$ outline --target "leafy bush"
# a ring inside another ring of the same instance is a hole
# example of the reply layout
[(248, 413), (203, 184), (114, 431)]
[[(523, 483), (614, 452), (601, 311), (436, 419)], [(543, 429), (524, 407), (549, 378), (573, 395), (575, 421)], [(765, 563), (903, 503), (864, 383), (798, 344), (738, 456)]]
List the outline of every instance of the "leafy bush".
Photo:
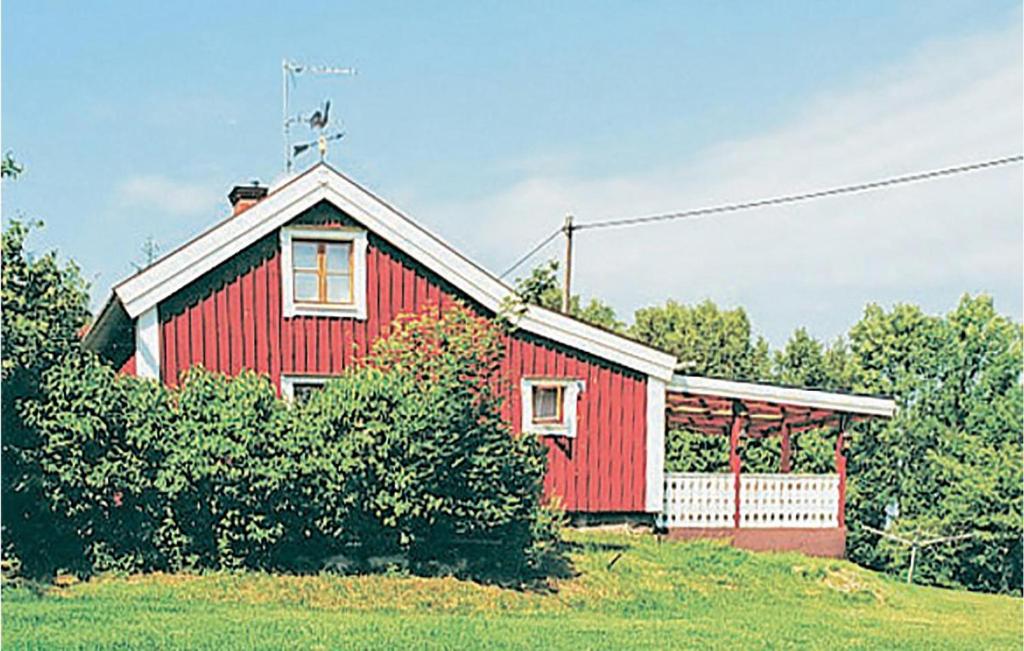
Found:
[[(718, 435), (684, 430), (669, 430), (666, 439), (666, 469), (670, 472), (729, 472), (729, 437), (727, 431)], [(811, 430), (794, 435), (791, 440), (791, 471), (795, 473), (809, 473), (814, 474), (835, 472), (834, 449), (834, 435), (821, 430)], [(743, 473), (780, 473), (781, 453), (781, 441), (778, 435), (761, 438), (741, 438), (740, 453)]]
[(51, 513), (69, 530), (63, 535), (51, 535), (34, 543), (36, 548), (48, 547), (63, 552), (40, 559), (28, 544), (21, 546), (24, 565), (47, 572), (46, 561), (57, 562), (67, 568), (141, 569), (158, 565), (151, 542), (160, 511), (160, 498), (155, 494), (154, 475), (163, 455), (162, 440), (170, 420), (166, 392), (154, 384), (116, 376), (115, 372), (88, 354), (70, 355), (44, 374), (40, 388), (43, 398), (24, 405), (25, 422), (35, 428), (41, 444), (29, 452), (40, 471), (38, 478)]
[(514, 435), (500, 417), (500, 378), (496, 375), (504, 349), (500, 332), (491, 322), (457, 306), (437, 316), (433, 311), (397, 319), (388, 338), (378, 341), (365, 364), (336, 380), (293, 409), (287, 457), (297, 462), (296, 474), (303, 495), (333, 495), (330, 500), (304, 500), (304, 506), (284, 512), (301, 513), (300, 522), (317, 522), (318, 528), (308, 533), (309, 541), (333, 541), (339, 554), (346, 542), (360, 542), (363, 554), (406, 556), (415, 568), (462, 568), (466, 573), (500, 579), (529, 575), (542, 566), (558, 519), (540, 505), (545, 463), (544, 448), (532, 437)]
[(233, 378), (194, 367), (182, 379), (181, 387), (173, 393), (173, 437), (156, 475), (156, 484), (164, 499), (166, 515), (161, 525), (160, 544), (175, 566), (210, 567), (265, 567), (282, 532), (280, 525), (272, 522), (272, 504), (268, 499), (287, 478), (281, 471), (276, 440), (279, 412), (284, 409), (268, 379), (246, 370)]
[(246, 371), (234, 379), (194, 367), (173, 390), (151, 381), (119, 375), (90, 354), (73, 355), (44, 374), (39, 397), (23, 409), (40, 442), (33, 452), (50, 512), (63, 526), (52, 541), (66, 550), (59, 560), (26, 558), (38, 573), (61, 567), (78, 571), (249, 568), (315, 572), (328, 565), (373, 569), (391, 561), (422, 573), (445, 571), (504, 582), (534, 578), (559, 566), (560, 513), (541, 504), (545, 450), (532, 436), (515, 436), (501, 419), (497, 372), (503, 349), (501, 332), (490, 322), (458, 306), (440, 315), (433, 313), (400, 319), (368, 359), (298, 405), (280, 401), (268, 379)]
[[(2, 434), (2, 468), (1, 472), (3, 513), (2, 534), (4, 559), (31, 555), (38, 559), (48, 558), (47, 565), (63, 562), (70, 550), (61, 546), (41, 545), (37, 542), (61, 529), (64, 523), (54, 517), (41, 490), (36, 452), (40, 442), (36, 432), (21, 419), (20, 403), (38, 395), (41, 375), (66, 355), (80, 348), (78, 333), (89, 315), (87, 285), (74, 262), (61, 263), (55, 251), (36, 256), (25, 247), (32, 228), (41, 226), (41, 222), (10, 221), (2, 236), (2, 296), (0, 300), (2, 380), (0, 415)], [(9, 169), (5, 158), (5, 178), (9, 170), (16, 176), (17, 169)]]

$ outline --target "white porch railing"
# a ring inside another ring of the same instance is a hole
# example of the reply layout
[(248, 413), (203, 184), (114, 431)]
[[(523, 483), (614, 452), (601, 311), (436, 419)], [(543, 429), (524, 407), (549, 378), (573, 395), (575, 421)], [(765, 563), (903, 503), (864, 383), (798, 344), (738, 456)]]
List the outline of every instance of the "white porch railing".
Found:
[[(759, 474), (740, 474), (740, 528), (833, 528), (838, 526), (839, 492), (839, 475)], [(669, 528), (735, 527), (735, 476), (730, 473), (666, 473), (665, 478), (665, 491), (663, 512), (659, 515), (659, 525)]]

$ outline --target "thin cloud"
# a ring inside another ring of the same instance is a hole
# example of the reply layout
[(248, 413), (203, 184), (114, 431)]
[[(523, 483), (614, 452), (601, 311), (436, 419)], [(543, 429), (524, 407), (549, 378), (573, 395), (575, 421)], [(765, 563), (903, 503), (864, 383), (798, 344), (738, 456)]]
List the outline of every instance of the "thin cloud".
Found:
[[(626, 315), (638, 306), (670, 297), (688, 301), (704, 298), (756, 306), (755, 319), (778, 337), (809, 318), (818, 320), (820, 336), (834, 336), (841, 322), (854, 321), (867, 300), (945, 301), (944, 310), (963, 291), (989, 290), (1015, 313), (1020, 309), (1024, 192), (1019, 165), (878, 192), (694, 221), (580, 233), (576, 261), (576, 288), (608, 299)], [(1016, 154), (1024, 138), (1020, 97), (1024, 94), (1019, 25), (1011, 29), (931, 44), (906, 60), (853, 84), (813, 97), (789, 122), (753, 138), (720, 143), (686, 162), (641, 174), (597, 178), (566, 174), (536, 174), (502, 191), (475, 201), (431, 207), (424, 214), (437, 216), (443, 231), (493, 269), (501, 269), (559, 224), (561, 215), (571, 212), (581, 221), (657, 213), (816, 189)], [(479, 226), (472, 230), (457, 227), (466, 222)]]

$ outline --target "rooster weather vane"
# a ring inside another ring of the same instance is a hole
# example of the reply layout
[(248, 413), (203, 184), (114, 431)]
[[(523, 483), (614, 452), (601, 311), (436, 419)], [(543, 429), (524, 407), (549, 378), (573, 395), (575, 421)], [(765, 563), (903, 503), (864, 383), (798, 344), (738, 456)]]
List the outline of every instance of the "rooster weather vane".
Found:
[[(329, 129), (331, 103), (329, 99), (324, 101), (323, 105), (308, 115), (300, 114), (294, 116), (290, 113), (289, 102), (289, 89), (295, 82), (295, 77), (304, 73), (319, 75), (356, 75), (356, 69), (325, 66), (307, 66), (284, 60), (283, 65), (283, 90), (285, 162), (286, 172), (290, 172), (295, 159), (316, 147), (321, 161), (325, 160), (329, 141), (342, 139), (345, 135), (345, 131)], [(291, 125), (306, 124), (310, 130), (316, 133), (315, 139), (306, 142), (292, 143), (290, 133)]]
[(328, 134), (330, 100), (326, 100), (322, 107), (303, 120), (308, 123), (310, 129), (319, 132), (316, 140), (292, 145), (291, 157), (293, 159), (305, 153), (316, 145), (321, 162), (325, 159), (327, 151), (327, 143), (332, 140), (339, 140), (345, 136), (344, 130)]

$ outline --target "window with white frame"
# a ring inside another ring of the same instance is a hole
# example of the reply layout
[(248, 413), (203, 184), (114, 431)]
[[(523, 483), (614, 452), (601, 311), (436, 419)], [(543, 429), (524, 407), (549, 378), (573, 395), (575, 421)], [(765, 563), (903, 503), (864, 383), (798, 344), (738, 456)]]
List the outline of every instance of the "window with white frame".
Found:
[(287, 317), (306, 315), (319, 316), (335, 316), (366, 319), (366, 232), (362, 230), (334, 227), (290, 227), (281, 229), (283, 315)]
[(522, 382), (522, 429), (526, 432), (543, 435), (575, 437), (577, 433), (577, 405), (579, 394), (585, 389), (583, 380), (560, 378), (524, 378)]
[(330, 378), (325, 376), (284, 375), (281, 379), (281, 394), (287, 400), (302, 403), (306, 401), (315, 392), (320, 390)]

